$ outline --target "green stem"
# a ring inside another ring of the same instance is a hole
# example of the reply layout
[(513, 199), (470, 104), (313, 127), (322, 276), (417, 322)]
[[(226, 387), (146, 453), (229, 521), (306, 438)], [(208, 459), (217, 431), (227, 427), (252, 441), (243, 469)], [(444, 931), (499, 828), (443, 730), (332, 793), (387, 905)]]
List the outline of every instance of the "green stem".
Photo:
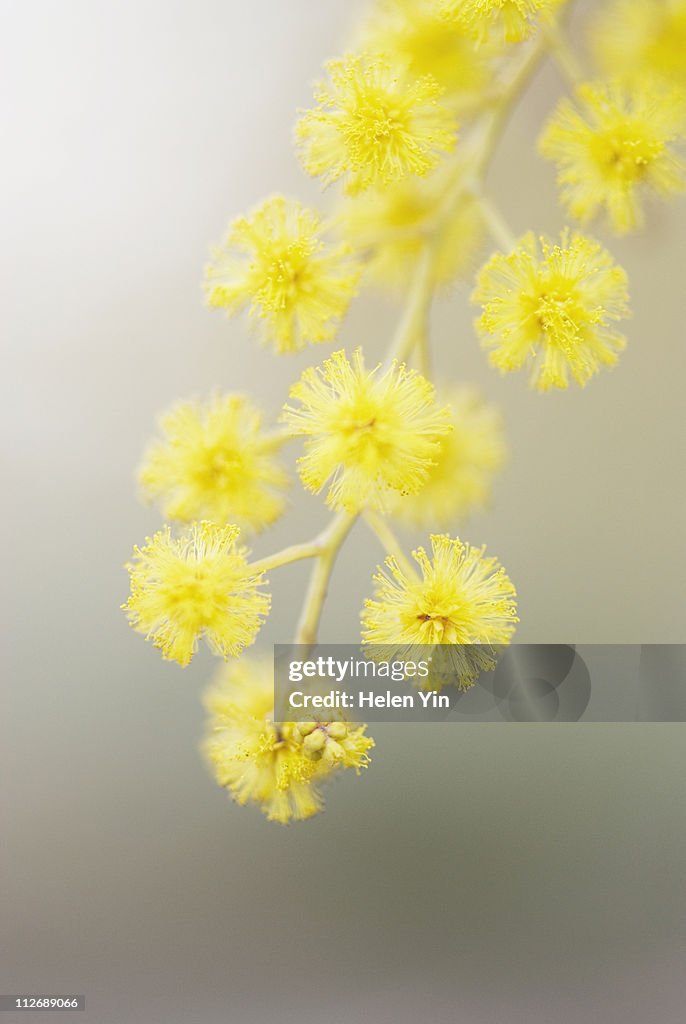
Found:
[(386, 359), (387, 366), (394, 361), (403, 362), (407, 359), (416, 344), (423, 338), (428, 338), (428, 318), (432, 295), (432, 274), (434, 258), (435, 236), (426, 240), (417, 262), (415, 275), (410, 290), (404, 313), (400, 321)]
[(316, 557), (320, 554), (322, 549), (319, 541), (316, 537), (313, 541), (289, 546), (273, 554), (251, 563), (251, 569), (259, 573), (268, 572), (272, 570), (300, 560)]
[(367, 510), (364, 515), (366, 523), (377, 537), (387, 554), (393, 557), (406, 574), (411, 578), (415, 577), (416, 573), (412, 564), (404, 553), (401, 545), (385, 517), (371, 510)]
[(321, 550), (317, 556), (310, 580), (294, 642), (301, 645), (311, 646), (316, 642), (319, 624), (328, 589), (329, 581), (339, 550), (357, 518), (354, 514), (341, 512), (331, 520), (328, 527), (320, 536)]

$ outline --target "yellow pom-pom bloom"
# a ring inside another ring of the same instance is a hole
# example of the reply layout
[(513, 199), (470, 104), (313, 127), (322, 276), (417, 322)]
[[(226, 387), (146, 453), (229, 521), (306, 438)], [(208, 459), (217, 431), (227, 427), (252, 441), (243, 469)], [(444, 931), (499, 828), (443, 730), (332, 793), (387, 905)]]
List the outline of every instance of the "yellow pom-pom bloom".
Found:
[(457, 111), (468, 110), (481, 101), (485, 87), (489, 84), (490, 70), (483, 50), (476, 50), (472, 36), (456, 18), (446, 18), (443, 0), (378, 0), (364, 29), (364, 41), (370, 50), (382, 51), (398, 65), (406, 65), (416, 76), (431, 75), (445, 90), (444, 103)]
[(268, 199), (250, 214), (233, 221), (223, 245), (214, 251), (206, 272), (204, 289), (209, 306), (225, 309), (230, 316), (248, 307), (250, 317), (263, 324), (263, 341), (271, 343), (279, 353), (299, 351), (308, 344), (328, 341), (333, 337), (357, 289), (360, 273), (346, 245), (327, 243), (323, 224), (318, 214), (296, 201), (277, 196)]
[(297, 124), (296, 133), (301, 159), (307, 172), (322, 179), (325, 185), (344, 177), (346, 193), (355, 194), (374, 185), (384, 185), (412, 175), (423, 176), (436, 166), (442, 153), (450, 152), (456, 143), (457, 129), (453, 114), (439, 101), (443, 91), (432, 76), (413, 77), (403, 65), (397, 65), (382, 55), (364, 54), (331, 61), (327, 65), (331, 83), (319, 85), (314, 96), (318, 107), (306, 112)]
[(380, 284), (403, 289), (409, 285), (416, 268), (427, 233), (431, 232), (435, 245), (432, 263), (432, 282), (438, 286), (447, 284), (462, 276), (473, 273), (485, 238), (484, 223), (477, 204), (469, 195), (445, 213), (440, 209), (446, 194), (447, 179), (440, 169), (425, 179), (409, 179), (381, 189), (374, 189), (345, 202), (340, 212), (340, 224), (345, 236), (366, 261), (370, 279)]
[(449, 16), (463, 26), (478, 42), (485, 42), (493, 32), (506, 42), (518, 42), (528, 37), (534, 28), (537, 17), (559, 5), (559, 0), (444, 0), (445, 9)]
[[(412, 572), (411, 565), (401, 566), (394, 557), (389, 557), (375, 576), (375, 598), (366, 600), (362, 614), (363, 643), (402, 652), (411, 658), (413, 648), (449, 645), (459, 648), (449, 651), (450, 661), (456, 670), (458, 685), (465, 688), (473, 683), (480, 669), (493, 667), (492, 649), (509, 643), (518, 622), (515, 600), (516, 590), (497, 558), (485, 556), (485, 548), (476, 548), (445, 535), (431, 536), (431, 557), (423, 547), (412, 553), (421, 573)], [(436, 662), (442, 656), (437, 651)]]
[(602, 209), (606, 211), (612, 228), (621, 235), (640, 227), (643, 219), (639, 193), (644, 188), (663, 196), (683, 191), (683, 165), (670, 145), (684, 136), (684, 97), (679, 91), (669, 92), (649, 80), (629, 89), (615, 82), (583, 85), (578, 90), (579, 106), (566, 98), (562, 100), (545, 128), (540, 140), (540, 153), (557, 165), (562, 201), (570, 214), (586, 224)]
[(472, 388), (456, 388), (444, 396), (450, 404), (453, 430), (443, 439), (435, 464), (430, 469), (426, 483), (418, 494), (398, 499), (391, 509), (393, 517), (410, 524), (429, 527), (454, 525), (456, 521), (463, 521), (474, 510), (486, 504), (490, 496), (494, 476), (503, 464), (507, 453), (501, 414), (495, 407), (485, 402)]
[(124, 607), (132, 627), (147, 636), (166, 658), (187, 666), (197, 649), (198, 638), (204, 637), (213, 653), (223, 656), (236, 655), (253, 642), (270, 607), (270, 597), (259, 589), (263, 581), (262, 574), (253, 572), (246, 559), (247, 550), (237, 545), (239, 529), (234, 525), (218, 526), (207, 521), (191, 525), (175, 538), (167, 525), (148, 540), (142, 548), (135, 547), (133, 560), (126, 566), (130, 574), (131, 594)]
[(283, 439), (265, 433), (262, 427), (262, 413), (242, 395), (216, 395), (206, 403), (184, 402), (173, 407), (160, 421), (165, 439), (153, 442), (138, 475), (146, 500), (160, 502), (165, 518), (183, 522), (206, 519), (219, 523), (233, 522), (243, 529), (258, 531), (276, 521), (284, 507), (283, 491), (289, 479), (274, 456)]
[(449, 409), (437, 406), (433, 386), (415, 371), (394, 363), (383, 373), (378, 365), (373, 371), (366, 371), (362, 354), (358, 348), (350, 363), (343, 351), (336, 352), (320, 367), (307, 369), (289, 395), (300, 403), (298, 407), (285, 406), (284, 419), (292, 434), (305, 436), (305, 455), (298, 460), (300, 476), (306, 489), (318, 494), (328, 482), (327, 504), (333, 508), (356, 512), (366, 507), (383, 508), (388, 497), (394, 494), (413, 494), (422, 487), (439, 452), (441, 439), (450, 431)]
[(483, 312), (476, 325), (484, 347), (491, 350), (490, 363), (504, 372), (518, 370), (529, 363), (532, 369), (532, 385), (540, 391), (568, 387), (570, 375), (582, 387), (603, 366), (613, 366), (626, 341), (611, 324), (630, 316), (626, 274), (599, 243), (576, 233), (571, 237), (564, 231), (559, 246), (541, 237), (541, 251), (533, 234), (525, 235), (510, 254), (496, 253), (480, 271), (472, 299), (483, 306)]
[(322, 809), (321, 784), (341, 769), (351, 768), (358, 772), (370, 762), (368, 752), (375, 742), (365, 734), (367, 726), (340, 722), (273, 723), (273, 661), (263, 656), (243, 659), (229, 666), (223, 666), (206, 695), (205, 701), (209, 716), (203, 749), (209, 765), (219, 785), (227, 789), (239, 804), (256, 803), (269, 819), (282, 823), (309, 818)]
[(686, 0), (615, 0), (603, 8), (593, 23), (591, 31), (591, 43), (597, 62), (605, 74), (639, 82), (647, 75), (661, 78), (683, 88), (686, 84)]

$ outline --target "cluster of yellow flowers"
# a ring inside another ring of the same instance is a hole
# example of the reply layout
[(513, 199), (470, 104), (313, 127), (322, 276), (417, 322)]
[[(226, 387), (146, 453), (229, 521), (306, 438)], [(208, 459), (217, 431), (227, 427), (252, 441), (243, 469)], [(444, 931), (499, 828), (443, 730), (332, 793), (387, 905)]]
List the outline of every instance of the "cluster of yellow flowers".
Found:
[[(527, 368), (536, 391), (586, 385), (601, 368), (614, 366), (626, 342), (617, 325), (630, 315), (627, 276), (601, 242), (565, 225), (556, 240), (530, 232), (517, 241), (484, 188), (485, 176), (507, 118), (541, 61), (550, 55), (570, 82), (570, 91), (551, 112), (540, 138), (540, 154), (556, 166), (562, 209), (582, 227), (604, 214), (610, 230), (621, 236), (642, 226), (644, 197), (682, 191), (684, 174), (678, 150), (686, 122), (686, 0), (609, 0), (591, 25), (592, 74), (567, 41), (561, 19), (572, 5), (564, 0), (376, 0), (362, 26), (356, 51), (328, 62), (311, 109), (302, 112), (294, 133), (303, 168), (325, 186), (340, 182), (340, 193), (327, 217), (291, 198), (273, 195), (233, 222), (205, 271), (206, 303), (233, 316), (243, 310), (279, 356), (334, 341), (351, 302), (363, 285), (379, 284), (402, 292), (406, 306), (384, 362), (366, 364), (362, 348), (335, 351), (293, 383), (278, 422), (267, 426), (262, 412), (247, 395), (216, 393), (204, 401), (183, 401), (167, 413), (138, 473), (142, 496), (158, 504), (168, 523), (135, 550), (129, 566), (131, 593), (124, 607), (131, 624), (170, 659), (186, 666), (203, 639), (213, 653), (227, 660), (207, 693), (208, 725), (204, 751), (216, 779), (240, 804), (251, 802), (279, 823), (308, 818), (322, 808), (321, 785), (336, 772), (366, 767), (373, 744), (364, 724), (339, 721), (275, 722), (272, 659), (243, 653), (255, 640), (270, 609), (267, 573), (300, 559), (312, 559), (313, 570), (294, 642), (314, 644), (335, 558), (358, 517), (376, 533), (389, 555), (374, 576), (361, 617), (363, 644), (405, 652), (425, 644), (447, 652), (453, 680), (464, 689), (495, 664), (494, 651), (511, 641), (518, 622), (515, 587), (498, 560), (453, 534), (468, 516), (490, 500), (493, 479), (507, 457), (501, 414), (467, 384), (430, 381), (428, 314), (434, 293), (461, 278), (474, 278), (472, 300), (481, 311), (474, 326), (492, 365), (504, 373)], [(300, 436), (305, 447), (296, 467), (304, 489), (323, 496), (334, 517), (319, 536), (255, 561), (240, 538), (267, 530), (284, 511), (289, 480), (281, 449)], [(450, 530), (406, 556), (392, 523)]]
[(363, 725), (351, 725), (340, 721), (274, 724), (273, 719), (273, 667), (271, 657), (254, 656), (223, 666), (205, 696), (209, 722), (204, 751), (219, 784), (227, 788), (239, 803), (256, 802), (269, 819), (283, 823), (309, 818), (322, 808), (321, 785), (335, 769), (365, 767), (369, 760), (367, 751), (374, 745)]

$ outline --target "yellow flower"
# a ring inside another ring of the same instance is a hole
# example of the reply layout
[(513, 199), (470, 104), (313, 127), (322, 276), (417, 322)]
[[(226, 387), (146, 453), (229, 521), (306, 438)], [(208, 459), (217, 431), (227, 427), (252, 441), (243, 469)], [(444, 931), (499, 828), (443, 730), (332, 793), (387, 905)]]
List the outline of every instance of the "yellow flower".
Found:
[(281, 493), (289, 481), (286, 474), (274, 457), (282, 439), (263, 432), (261, 412), (242, 395), (216, 395), (206, 403), (184, 402), (177, 404), (162, 418), (161, 425), (165, 437), (151, 445), (138, 476), (147, 500), (160, 500), (165, 518), (186, 522), (204, 518), (220, 523), (231, 521), (243, 528), (259, 531), (274, 522), (282, 512), (285, 504)]
[(449, 409), (437, 407), (433, 386), (416, 372), (396, 363), (383, 372), (378, 365), (372, 372), (365, 369), (361, 350), (357, 348), (350, 363), (343, 351), (336, 352), (320, 367), (307, 369), (290, 391), (290, 397), (300, 402), (300, 407), (285, 406), (284, 418), (291, 433), (306, 436), (305, 455), (297, 461), (301, 478), (307, 490), (318, 493), (330, 482), (326, 501), (330, 507), (355, 512), (365, 507), (383, 508), (388, 497), (394, 493), (413, 494), (421, 488), (439, 451), (441, 438), (450, 431)]
[(416, 76), (431, 75), (446, 90), (443, 102), (454, 110), (468, 110), (481, 100), (485, 87), (489, 84), (491, 72), (482, 50), (476, 51), (472, 37), (463, 24), (454, 19), (446, 19), (443, 0), (378, 0), (364, 29), (364, 38), (369, 49), (384, 52), (396, 63), (406, 65)]
[(394, 517), (414, 525), (427, 526), (447, 526), (464, 519), (476, 508), (485, 505), (489, 497), (494, 476), (504, 462), (506, 451), (501, 415), (495, 407), (485, 403), (475, 391), (469, 388), (456, 388), (444, 396), (451, 406), (452, 431), (444, 438), (435, 465), (430, 469), (427, 481), (419, 494), (398, 499), (391, 510)]
[(466, 197), (447, 214), (442, 214), (441, 205), (446, 195), (447, 177), (439, 170), (425, 179), (409, 179), (346, 201), (340, 212), (340, 223), (346, 237), (357, 251), (366, 256), (369, 276), (381, 284), (402, 288), (407, 287), (415, 270), (427, 232), (438, 233), (432, 268), (432, 278), (435, 285), (447, 284), (459, 277), (473, 272), (478, 252), (482, 248), (485, 235), (483, 222), (478, 205), (472, 198)]
[[(421, 660), (427, 656), (427, 651), (414, 652), (417, 647), (433, 648), (434, 669), (437, 663), (450, 666), (460, 688), (466, 688), (474, 682), (480, 670), (494, 667), (494, 649), (510, 642), (518, 621), (515, 602), (516, 590), (497, 558), (485, 557), (485, 548), (476, 548), (445, 535), (433, 535), (431, 539), (431, 558), (422, 546), (412, 554), (422, 574), (417, 574), (410, 566), (402, 567), (394, 557), (389, 557), (375, 576), (375, 599), (367, 599), (362, 613), (363, 643), (380, 647), (388, 654), (389, 649), (399, 652), (407, 660)], [(442, 654), (437, 645), (444, 645), (450, 649)]]
[(308, 818), (322, 809), (321, 784), (340, 769), (351, 768), (358, 772), (369, 763), (368, 751), (375, 742), (365, 734), (366, 726), (338, 722), (282, 723), (275, 725), (273, 719), (273, 663), (271, 658), (259, 656), (243, 659), (229, 666), (223, 666), (206, 695), (205, 701), (209, 716), (203, 750), (218, 784), (227, 789), (239, 804), (256, 803), (269, 819), (284, 823)]
[(483, 313), (476, 325), (484, 347), (492, 349), (490, 363), (504, 372), (518, 370), (528, 364), (532, 366), (532, 385), (542, 392), (553, 387), (567, 389), (569, 375), (583, 387), (602, 365), (613, 366), (625, 344), (625, 338), (612, 327), (613, 323), (629, 316), (626, 274), (599, 243), (576, 233), (570, 238), (564, 230), (559, 246), (541, 237), (542, 256), (533, 233), (526, 234), (511, 254), (496, 253), (480, 271), (472, 299), (483, 306)]
[(278, 353), (299, 351), (308, 344), (328, 341), (333, 337), (357, 289), (360, 272), (345, 245), (326, 243), (323, 223), (318, 214), (295, 201), (276, 196), (266, 200), (248, 216), (239, 218), (230, 226), (225, 243), (215, 250), (207, 268), (204, 289), (210, 307), (224, 308), (230, 316), (248, 307), (250, 317), (263, 321), (263, 340), (272, 343)]
[(443, 91), (432, 76), (412, 77), (402, 65), (395, 65), (383, 55), (365, 54), (331, 61), (326, 65), (332, 84), (321, 83), (314, 94), (318, 107), (305, 112), (295, 128), (301, 159), (307, 172), (322, 179), (325, 185), (344, 177), (346, 193), (355, 194), (374, 185), (384, 185), (412, 175), (422, 176), (436, 166), (442, 153), (451, 152), (456, 141), (456, 125), (453, 115), (439, 100)]
[(444, 0), (444, 5), (448, 14), (460, 24), (480, 42), (486, 42), (493, 30), (507, 42), (518, 42), (529, 36), (534, 28), (537, 17), (558, 5), (561, 0)]
[(605, 74), (619, 76), (629, 81), (640, 80), (647, 75), (660, 77), (683, 88), (686, 84), (686, 0), (614, 0), (611, 4), (602, 8), (600, 14), (592, 23), (591, 42), (597, 62)]
[(204, 637), (213, 653), (223, 656), (236, 655), (253, 642), (270, 607), (270, 597), (259, 589), (263, 581), (262, 573), (254, 573), (246, 561), (247, 549), (237, 546), (238, 527), (231, 525), (221, 527), (209, 522), (193, 524), (174, 538), (168, 525), (147, 540), (143, 548), (134, 548), (134, 558), (126, 567), (130, 573), (131, 595), (123, 607), (133, 628), (147, 636), (166, 658), (187, 666), (196, 650), (198, 638)]
[(683, 190), (683, 165), (669, 145), (684, 136), (684, 97), (678, 91), (668, 92), (658, 85), (645, 81), (630, 90), (615, 82), (583, 85), (578, 90), (579, 107), (564, 97), (544, 130), (539, 144), (542, 155), (557, 164), (562, 201), (572, 216), (587, 224), (603, 207), (615, 232), (623, 234), (641, 226), (643, 219), (639, 193), (643, 187), (664, 196)]

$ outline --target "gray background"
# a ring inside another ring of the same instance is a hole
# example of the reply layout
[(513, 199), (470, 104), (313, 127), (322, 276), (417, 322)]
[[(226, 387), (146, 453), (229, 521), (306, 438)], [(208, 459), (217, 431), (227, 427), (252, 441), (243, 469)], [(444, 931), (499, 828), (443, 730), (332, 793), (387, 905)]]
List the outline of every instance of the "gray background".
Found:
[[(2, 12), (2, 327), (3, 513), (5, 517), (2, 760), (2, 991), (85, 992), (88, 1019), (99, 1022), (352, 1021), (603, 1022), (676, 1024), (684, 1019), (684, 727), (677, 725), (377, 726), (373, 767), (329, 788), (329, 813), (289, 830), (268, 824), (256, 811), (234, 807), (209, 779), (195, 749), (203, 726), (198, 694), (213, 666), (204, 653), (183, 673), (130, 631), (117, 607), (127, 594), (123, 561), (159, 518), (136, 504), (133, 471), (158, 413), (178, 398), (220, 387), (249, 390), (275, 410), (301, 367), (327, 353), (327, 346), (279, 364), (247, 338), (244, 326), (203, 310), (199, 281), (210, 242), (219, 239), (229, 218), (276, 189), (314, 200), (318, 189), (301, 174), (289, 145), (295, 109), (306, 104), (322, 58), (339, 52), (357, 5), (340, 0), (195, 0), (20, 0), (3, 3)], [(682, 254), (686, 211), (678, 205), (655, 209), (647, 235), (611, 245), (631, 275), (635, 316), (621, 366), (579, 393), (531, 395), (523, 377), (498, 378), (477, 347), (463, 288), (435, 310), (439, 371), (475, 382), (504, 408), (513, 455), (488, 512), (471, 521), (464, 536), (498, 553), (520, 589), (521, 641), (596, 643), (684, 641), (684, 560)], [(553, 70), (542, 73), (509, 130), (491, 180), (516, 231), (560, 229), (551, 169), (534, 156), (533, 139), (561, 84)], [(337, 572), (322, 631), (324, 641), (352, 641), (379, 547), (358, 527)], [(363, 298), (346, 322), (341, 340), (380, 355), (398, 313), (393, 303)], [(273, 573), (274, 613), (261, 639), (289, 641), (305, 567)], [(326, 518), (320, 502), (294, 489), (292, 512), (256, 549), (260, 554), (310, 534)]]

